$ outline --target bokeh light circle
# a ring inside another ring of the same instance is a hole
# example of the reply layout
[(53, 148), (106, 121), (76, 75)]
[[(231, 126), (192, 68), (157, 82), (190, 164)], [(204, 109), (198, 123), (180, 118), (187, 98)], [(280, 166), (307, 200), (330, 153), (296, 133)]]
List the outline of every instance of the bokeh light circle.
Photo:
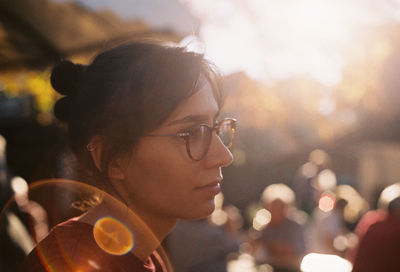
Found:
[(104, 217), (99, 219), (98, 219), (93, 228), (93, 235), (96, 242), (98, 246), (106, 252), (113, 255), (123, 255), (129, 252), (133, 249), (134, 245), (134, 238), (132, 233), (127, 226), (118, 220), (112, 217)]
[(335, 205), (335, 197), (333, 194), (329, 193), (323, 193), (319, 200), (319, 209), (325, 212), (329, 212), (329, 211), (333, 210), (333, 209)]

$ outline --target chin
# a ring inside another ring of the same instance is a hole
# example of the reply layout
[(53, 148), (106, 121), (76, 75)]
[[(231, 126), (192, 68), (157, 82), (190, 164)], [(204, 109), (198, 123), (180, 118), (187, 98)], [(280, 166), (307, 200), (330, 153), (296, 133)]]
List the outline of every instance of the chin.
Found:
[(212, 199), (212, 201), (205, 203), (200, 204), (195, 206), (189, 213), (182, 217), (182, 219), (189, 219), (187, 220), (194, 219), (200, 219), (208, 217), (215, 209), (214, 199)]

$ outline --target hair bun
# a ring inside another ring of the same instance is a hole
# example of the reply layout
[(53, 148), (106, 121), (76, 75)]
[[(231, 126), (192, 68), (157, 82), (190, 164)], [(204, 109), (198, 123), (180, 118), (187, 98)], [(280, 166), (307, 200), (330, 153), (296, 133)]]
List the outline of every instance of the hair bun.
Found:
[(79, 64), (75, 64), (70, 61), (63, 61), (53, 68), (50, 80), (53, 87), (58, 93), (65, 95), (74, 95), (78, 81), (79, 81), (81, 74), (84, 70), (85, 66)]
[(54, 106), (54, 114), (58, 120), (59, 119), (61, 121), (66, 122), (68, 121), (70, 113), (70, 111), (71, 105), (70, 107), (71, 101), (70, 103), (71, 98), (67, 97), (63, 97), (56, 102)]

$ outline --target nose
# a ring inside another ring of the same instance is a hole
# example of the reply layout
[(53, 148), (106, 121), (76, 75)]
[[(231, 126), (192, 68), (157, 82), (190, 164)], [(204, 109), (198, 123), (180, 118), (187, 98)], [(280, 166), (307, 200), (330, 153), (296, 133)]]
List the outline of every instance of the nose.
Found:
[(207, 168), (218, 167), (225, 167), (230, 165), (233, 161), (233, 156), (230, 150), (224, 145), (219, 136), (215, 133), (214, 132), (212, 138), (208, 152), (205, 157), (206, 163)]

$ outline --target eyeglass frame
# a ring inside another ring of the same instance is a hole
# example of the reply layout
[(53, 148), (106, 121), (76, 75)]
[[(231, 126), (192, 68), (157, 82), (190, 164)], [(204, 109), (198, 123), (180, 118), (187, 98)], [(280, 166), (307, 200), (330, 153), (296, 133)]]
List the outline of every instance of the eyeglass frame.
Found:
[[(186, 148), (187, 153), (190, 159), (194, 161), (199, 161), (203, 159), (206, 155), (208, 152), (211, 145), (211, 140), (210, 138), (208, 146), (204, 152), (204, 153), (199, 159), (195, 159), (192, 155), (190, 151), (189, 136), (190, 136), (189, 132), (181, 132), (183, 133), (169, 134), (149, 134), (145, 136), (156, 137), (179, 137), (184, 139), (185, 140)], [(236, 129), (236, 125), (237, 121), (235, 118), (225, 118), (215, 123), (213, 127), (208, 126), (210, 125), (204, 124), (200, 124), (195, 127), (199, 127), (203, 126), (208, 128), (211, 132), (209, 137), (211, 138), (212, 136), (212, 132), (219, 129), (221, 125), (222, 124), (227, 121), (230, 121), (231, 125), (232, 135), (231, 139), (228, 145), (223, 144), (228, 148), (229, 148), (231, 147), (233, 142)], [(218, 133), (217, 136), (219, 137)]]

